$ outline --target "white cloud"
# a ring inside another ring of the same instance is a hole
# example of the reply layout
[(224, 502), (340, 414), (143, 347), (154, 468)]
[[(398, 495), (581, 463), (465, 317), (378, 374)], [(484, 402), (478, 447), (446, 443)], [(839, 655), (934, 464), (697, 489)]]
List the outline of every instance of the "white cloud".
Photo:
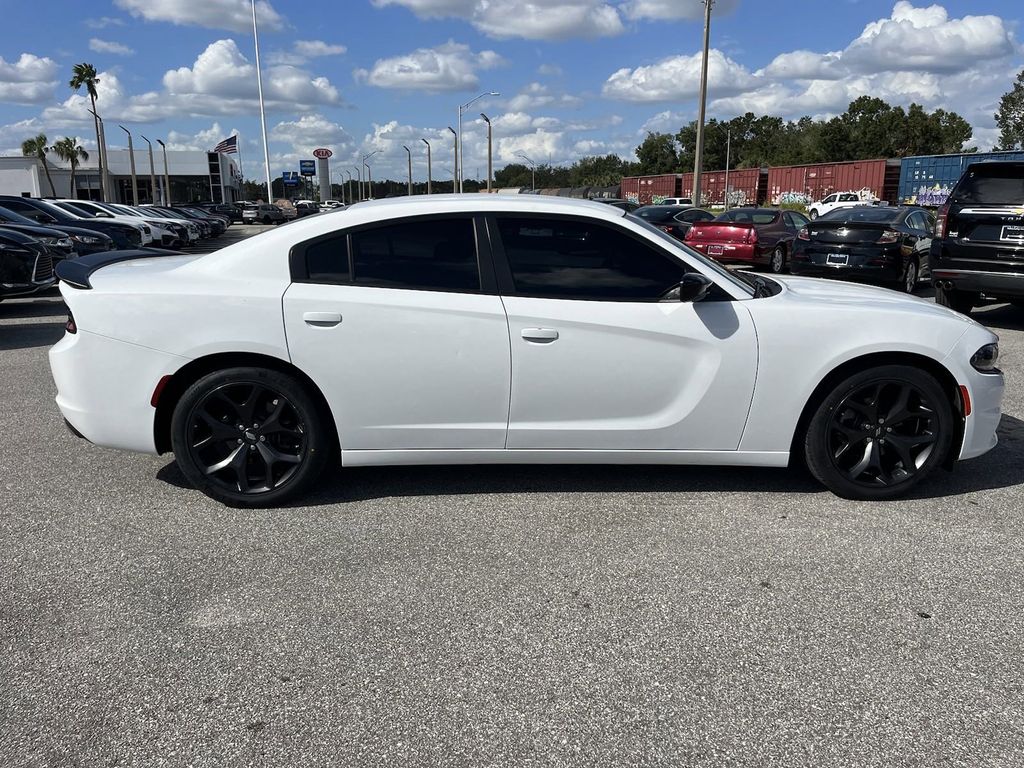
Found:
[(276, 51), (271, 53), (268, 58), (269, 63), (282, 64), (301, 65), (307, 62), (312, 58), (340, 55), (346, 53), (347, 49), (345, 45), (330, 44), (320, 40), (299, 40), (294, 43), (292, 50), (288, 51)]
[(89, 46), (90, 50), (100, 53), (107, 53), (115, 55), (133, 55), (135, 50), (126, 45), (111, 41), (105, 41), (96, 37), (89, 39)]
[(282, 121), (271, 130), (271, 137), (273, 141), (283, 142), (291, 145), (294, 151), (307, 155), (312, 150), (319, 147), (329, 147), (339, 156), (347, 153), (353, 144), (353, 137), (347, 133), (343, 126), (333, 122), (319, 114), (303, 115), (297, 121)]
[[(635, 102), (671, 101), (694, 97), (699, 93), (701, 68), (701, 53), (681, 55), (666, 58), (652, 65), (619, 69), (610, 76), (603, 87), (603, 95), (610, 98)], [(716, 49), (712, 49), (709, 54), (708, 79), (709, 94), (741, 93), (750, 89), (757, 83), (757, 79), (743, 66)]]
[(210, 128), (201, 130), (194, 134), (189, 134), (172, 130), (167, 134), (167, 150), (180, 150), (209, 151), (221, 141), (233, 135), (239, 135), (238, 129), (224, 130), (218, 122), (214, 122)]
[(553, 77), (559, 77), (563, 75), (563, 71), (561, 67), (550, 63), (546, 63), (541, 65), (537, 68), (537, 72), (539, 75)]
[[(627, 16), (632, 19), (673, 20), (689, 20), (702, 19), (704, 14), (704, 6), (696, 0), (689, 2), (685, 0), (631, 0), (625, 4), (624, 9)], [(717, 0), (713, 8), (714, 15), (718, 17), (732, 12), (738, 4), (738, 0)]]
[(493, 51), (472, 52), (468, 45), (450, 42), (434, 48), (422, 48), (400, 56), (377, 60), (371, 70), (360, 69), (355, 72), (356, 80), (379, 87), (434, 92), (478, 88), (477, 70), (492, 68), (502, 63), (501, 57)]
[(649, 133), (675, 133), (687, 122), (694, 118), (682, 112), (670, 110), (664, 110), (647, 119), (641, 126), (638, 132), (639, 135), (645, 136)]
[[(198, 26), (215, 29), (225, 29), (237, 32), (252, 31), (251, 0), (114, 0), (115, 5), (137, 17), (150, 21), (159, 21), (182, 25)], [(281, 31), (285, 25), (283, 17), (276, 11), (268, 0), (257, 0), (257, 18), (262, 28), (271, 31)]]
[(579, 97), (567, 94), (555, 94), (546, 86), (540, 83), (534, 82), (522, 88), (520, 92), (506, 103), (506, 108), (512, 111), (520, 111), (545, 107), (574, 108), (581, 106), (584, 100)]
[(9, 62), (0, 56), (0, 102), (9, 102), (21, 104), (32, 104), (52, 100), (57, 84), (57, 63), (48, 57), (39, 57), (29, 53), (22, 53), (17, 61)]
[(454, 17), (463, 18), (484, 34), (497, 38), (509, 38), (520, 37), (529, 39), (554, 40), (573, 38), (595, 38), (620, 34), (624, 29), (619, 12), (613, 5), (602, 0), (372, 0), (377, 7), (398, 5), (408, 8), (422, 18)]
[(84, 20), (84, 25), (91, 29), (103, 29), (112, 26), (124, 26), (125, 23), (123, 19), (112, 17), (100, 17), (98, 18), (92, 18)]

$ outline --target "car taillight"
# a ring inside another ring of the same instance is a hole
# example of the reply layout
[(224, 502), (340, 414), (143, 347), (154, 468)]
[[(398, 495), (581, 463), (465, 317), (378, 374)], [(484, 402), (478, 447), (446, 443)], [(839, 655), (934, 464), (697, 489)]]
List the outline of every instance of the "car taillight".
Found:
[(945, 203), (938, 211), (935, 225), (934, 236), (940, 239), (946, 237), (947, 225), (947, 220), (949, 209), (949, 204)]
[(897, 242), (900, 236), (898, 232), (894, 230), (884, 230), (876, 242), (879, 244), (887, 244)]
[(745, 237), (744, 242), (750, 244), (756, 244), (758, 241), (758, 236), (756, 228), (750, 228), (747, 233)]
[(69, 312), (65, 327), (67, 333), (72, 334), (77, 334), (77, 326), (74, 319), (72, 314)]
[(807, 227), (802, 227), (799, 231), (797, 236), (799, 240), (809, 241), (810, 239), (809, 231)]
[(697, 228), (692, 226), (691, 228), (687, 230), (684, 236), (684, 240), (689, 241), (694, 240), (696, 236), (696, 232)]
[(671, 233), (673, 231), (671, 226), (660, 225), (660, 229), (667, 233)]

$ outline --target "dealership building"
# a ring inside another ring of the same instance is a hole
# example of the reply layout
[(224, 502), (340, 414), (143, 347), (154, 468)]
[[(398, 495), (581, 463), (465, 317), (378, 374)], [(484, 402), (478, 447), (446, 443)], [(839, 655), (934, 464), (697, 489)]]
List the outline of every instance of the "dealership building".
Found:
[[(164, 189), (169, 180), (170, 202), (177, 203), (203, 202), (234, 202), (241, 198), (241, 173), (232, 155), (202, 151), (176, 150), (166, 152), (166, 177), (163, 152), (153, 151), (155, 178), (151, 177), (149, 151), (137, 149), (133, 151), (139, 203), (161, 202)], [(0, 194), (39, 197), (51, 196), (101, 199), (101, 184), (96, 151), (91, 151), (89, 160), (76, 168), (75, 178), (77, 194), (73, 191), (69, 164), (51, 156), (47, 156), (47, 164), (53, 185), (52, 191), (41, 161), (33, 157), (0, 157)], [(109, 201), (131, 204), (133, 200), (131, 156), (128, 150), (108, 150), (108, 175)]]

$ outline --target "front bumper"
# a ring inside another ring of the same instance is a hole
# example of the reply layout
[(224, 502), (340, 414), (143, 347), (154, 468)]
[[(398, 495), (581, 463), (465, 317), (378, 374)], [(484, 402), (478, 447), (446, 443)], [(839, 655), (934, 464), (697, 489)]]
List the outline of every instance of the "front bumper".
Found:
[(1005, 389), (1004, 376), (1000, 373), (982, 373), (974, 369), (969, 362), (972, 355), (984, 345), (994, 340), (994, 334), (980, 326), (969, 329), (942, 363), (954, 376), (958, 385), (966, 388), (970, 401), (971, 413), (964, 418), (964, 435), (958, 459), (963, 460), (974, 458), (987, 452), (996, 446), (998, 441), (997, 430), (1002, 416), (1001, 405)]

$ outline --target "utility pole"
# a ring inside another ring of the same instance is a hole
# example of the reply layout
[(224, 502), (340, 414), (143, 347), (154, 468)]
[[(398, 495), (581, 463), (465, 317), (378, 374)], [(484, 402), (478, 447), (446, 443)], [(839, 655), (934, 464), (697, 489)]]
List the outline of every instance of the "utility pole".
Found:
[(705, 17), (699, 108), (695, 153), (694, 178), (694, 205), (701, 206), (701, 177), (703, 162), (704, 134), (704, 128), (706, 109), (708, 64), (711, 15), (714, 0), (702, 0), (705, 6)]
[(421, 138), (421, 141), (427, 145), (427, 193), (429, 196), (432, 192), (432, 181), (431, 146), (428, 140)]
[(407, 146), (403, 145), (403, 147), (407, 153), (408, 159), (408, 177), (407, 194), (411, 197), (413, 193), (412, 184), (412, 171), (411, 150)]
[(130, 168), (132, 185), (133, 199), (133, 206), (139, 206), (138, 192), (138, 188), (134, 155), (132, 136), (131, 132), (123, 126), (118, 126), (128, 134), (128, 147), (130, 158)]
[(487, 124), (487, 150), (488, 154), (487, 173), (487, 192), (490, 193), (492, 192), (492, 142), (492, 124), (490, 119), (485, 113), (480, 113), (481, 117)]

